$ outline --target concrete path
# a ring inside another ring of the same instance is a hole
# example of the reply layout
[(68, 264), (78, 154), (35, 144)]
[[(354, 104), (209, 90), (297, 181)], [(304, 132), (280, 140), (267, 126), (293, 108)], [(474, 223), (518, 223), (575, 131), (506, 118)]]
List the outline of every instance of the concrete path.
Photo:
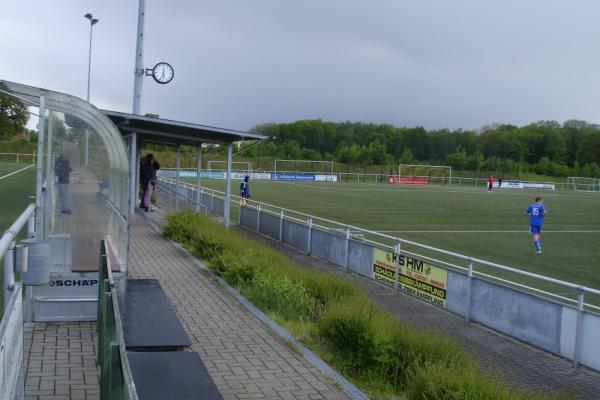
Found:
[[(217, 283), (209, 273), (201, 270), (189, 259), (139, 217), (131, 219), (129, 266), (130, 278), (154, 278), (159, 280), (192, 341), (192, 350), (198, 352), (209, 372), (225, 399), (346, 399), (345, 394), (329, 381), (314, 367), (280, 341), (275, 335)], [(160, 221), (160, 212), (148, 213), (155, 221)]]
[(482, 367), (488, 366), (504, 375), (508, 384), (542, 390), (549, 393), (560, 391), (571, 391), (579, 394), (581, 399), (600, 399), (600, 373), (583, 367), (574, 368), (571, 362), (490, 330), (478, 324), (468, 323), (461, 317), (429, 304), (407, 294), (385, 287), (359, 275), (345, 272), (339, 267), (324, 260), (303, 253), (291, 247), (241, 227), (236, 227), (238, 231), (246, 236), (259, 241), (282, 253), (300, 265), (338, 275), (362, 287), (375, 302), (406, 322), (420, 327), (436, 329), (444, 333), (453, 335), (461, 341)]
[(25, 386), (25, 399), (30, 400), (92, 400), (99, 399), (98, 373), (95, 362), (97, 337), (96, 332), (96, 326), (94, 322), (39, 322), (25, 328), (24, 343), (25, 369), (26, 373)]

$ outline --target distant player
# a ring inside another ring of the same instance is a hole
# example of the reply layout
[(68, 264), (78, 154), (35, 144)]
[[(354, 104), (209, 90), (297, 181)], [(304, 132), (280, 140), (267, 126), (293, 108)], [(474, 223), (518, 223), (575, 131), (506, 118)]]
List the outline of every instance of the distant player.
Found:
[(243, 180), (240, 184), (240, 195), (241, 199), (240, 204), (244, 207), (248, 205), (248, 199), (250, 198), (249, 181), (249, 177), (250, 176), (246, 175)]
[(540, 236), (542, 229), (544, 218), (547, 212), (544, 206), (542, 197), (536, 197), (533, 203), (528, 206), (525, 214), (529, 216), (530, 232), (533, 238), (534, 245), (535, 249), (535, 254), (541, 254), (541, 247)]
[(489, 175), (487, 182), (488, 186), (488, 192), (492, 192), (494, 181), (494, 179), (492, 175)]

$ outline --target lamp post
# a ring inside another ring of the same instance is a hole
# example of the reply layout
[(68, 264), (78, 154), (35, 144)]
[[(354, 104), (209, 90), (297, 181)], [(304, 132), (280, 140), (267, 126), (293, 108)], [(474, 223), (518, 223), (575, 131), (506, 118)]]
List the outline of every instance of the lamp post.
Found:
[[(88, 13), (83, 16), (90, 21), (90, 41), (89, 46), (88, 69), (87, 94), (86, 100), (89, 104), (90, 98), (90, 91), (91, 69), (91, 65), (92, 43), (92, 29), (95, 24), (100, 21), (99, 19), (95, 19), (91, 13)], [(87, 128), (84, 133), (84, 164), (87, 165), (89, 156), (89, 131)]]
[(95, 19), (91, 13), (88, 13), (83, 16), (90, 21), (90, 38), (89, 49), (88, 68), (88, 72), (87, 93), (87, 97), (86, 99), (88, 103), (90, 99), (90, 85), (91, 69), (91, 65), (92, 43), (92, 29), (94, 25), (98, 22), (99, 22), (99, 19)]

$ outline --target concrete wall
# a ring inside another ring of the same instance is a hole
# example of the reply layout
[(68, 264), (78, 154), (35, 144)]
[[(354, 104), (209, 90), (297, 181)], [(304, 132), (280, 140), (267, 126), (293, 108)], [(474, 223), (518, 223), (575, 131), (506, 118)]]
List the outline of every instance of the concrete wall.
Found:
[(278, 240), (279, 238), (280, 218), (271, 214), (261, 213), (260, 230), (260, 232)]
[(535, 296), (479, 279), (473, 277), (471, 300), (471, 319), (496, 330), (538, 347), (557, 354), (560, 352), (561, 320), (562, 309), (561, 305)]
[(308, 229), (307, 225), (294, 222), (288, 220), (284, 220), (283, 227), (283, 241), (289, 244), (294, 247), (303, 251), (308, 251)]
[(350, 240), (349, 245), (348, 265), (350, 270), (359, 274), (360, 275), (371, 278), (372, 276), (372, 271), (374, 260), (373, 247), (356, 241)]
[(327, 232), (318, 230), (313, 228), (311, 236), (311, 253), (317, 256), (340, 266), (344, 266), (346, 247), (346, 241), (345, 237)]

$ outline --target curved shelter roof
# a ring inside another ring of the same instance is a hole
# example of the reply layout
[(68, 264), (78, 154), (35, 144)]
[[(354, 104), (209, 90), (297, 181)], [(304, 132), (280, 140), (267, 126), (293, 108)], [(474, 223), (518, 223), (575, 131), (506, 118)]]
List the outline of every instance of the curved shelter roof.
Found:
[(105, 115), (112, 120), (124, 136), (136, 132), (140, 140), (145, 143), (152, 143), (176, 146), (179, 145), (188, 145), (197, 146), (203, 143), (226, 144), (239, 141), (258, 140), (265, 140), (270, 138), (267, 136), (246, 132), (203, 125), (172, 120), (149, 117), (126, 113), (108, 110), (101, 110)]

